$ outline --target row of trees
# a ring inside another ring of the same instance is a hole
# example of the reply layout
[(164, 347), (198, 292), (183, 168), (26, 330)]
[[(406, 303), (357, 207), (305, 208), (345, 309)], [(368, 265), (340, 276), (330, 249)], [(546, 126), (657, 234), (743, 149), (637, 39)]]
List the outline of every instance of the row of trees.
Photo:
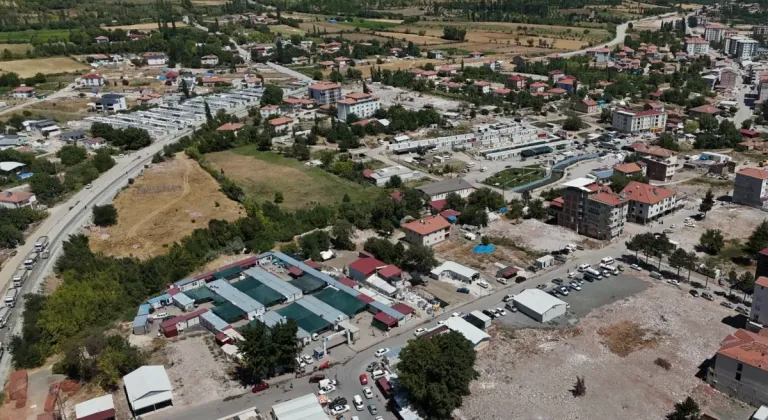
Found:
[(422, 274), (428, 274), (437, 264), (433, 250), (429, 247), (413, 244), (405, 248), (402, 243), (393, 244), (388, 239), (372, 237), (365, 241), (364, 250), (370, 253), (383, 262), (389, 264), (393, 264), (406, 271), (415, 272)]
[(14, 248), (19, 245), (24, 243), (24, 233), (30, 225), (46, 218), (47, 212), (27, 207), (22, 208), (0, 208), (0, 248)]
[(237, 342), (238, 349), (243, 358), (241, 364), (242, 368), (241, 375), (247, 383), (257, 383), (264, 379), (269, 378), (286, 370), (293, 370), (296, 366), (296, 358), (301, 350), (296, 339), (298, 328), (295, 320), (287, 319), (285, 323), (280, 323), (269, 328), (263, 323), (259, 321), (252, 322), (242, 329), (241, 333), (244, 339)]

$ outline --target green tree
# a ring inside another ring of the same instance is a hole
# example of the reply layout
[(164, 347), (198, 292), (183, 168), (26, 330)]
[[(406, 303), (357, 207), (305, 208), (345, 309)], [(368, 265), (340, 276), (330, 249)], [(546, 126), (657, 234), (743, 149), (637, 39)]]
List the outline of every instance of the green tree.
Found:
[(681, 268), (685, 268), (687, 264), (688, 258), (688, 253), (681, 248), (676, 248), (669, 256), (668, 261), (670, 266), (677, 269), (677, 276), (680, 277), (680, 272)]
[(347, 250), (354, 250), (355, 245), (352, 239), (354, 236), (354, 226), (348, 221), (344, 219), (337, 219), (332, 227), (331, 234), (333, 238), (332, 243), (336, 249)]
[(283, 203), (284, 199), (283, 193), (280, 191), (276, 191), (275, 193), (273, 202), (276, 204), (280, 204)]
[(316, 260), (316, 261), (321, 259), (320, 252), (328, 250), (330, 247), (330, 237), (327, 232), (320, 230), (302, 236), (298, 242), (304, 256), (309, 259)]
[(704, 249), (711, 254), (717, 254), (723, 249), (724, 245), (724, 236), (720, 230), (716, 229), (708, 229), (700, 236), (699, 246)]
[(658, 145), (664, 148), (675, 151), (680, 151), (680, 146), (676, 140), (675, 140), (671, 134), (667, 133), (662, 133), (660, 137), (659, 136), (659, 141)]
[(211, 111), (210, 107), (207, 101), (204, 101), (204, 110), (206, 118), (206, 121), (209, 122), (213, 121), (213, 115)]
[(402, 268), (408, 271), (417, 272), (423, 274), (428, 274), (437, 264), (432, 248), (416, 244), (412, 244), (405, 252), (401, 262)]
[(696, 133), (699, 129), (699, 122), (695, 120), (689, 120), (685, 123), (684, 128), (684, 133), (688, 134), (692, 134)]
[(474, 368), (476, 353), (471, 343), (459, 333), (453, 331), (438, 335), (428, 340), (410, 340), (400, 355), (398, 384), (411, 396), (411, 401), (421, 407), (429, 417), (442, 418), (449, 418), (452, 411), (461, 405), (463, 397), (469, 395), (469, 386), (472, 380), (476, 379), (479, 375)]
[(514, 199), (508, 203), (507, 212), (504, 216), (512, 220), (517, 220), (523, 217), (523, 211), (524, 207), (521, 201), (522, 200)]
[(388, 188), (398, 188), (402, 187), (403, 183), (401, 178), (399, 176), (395, 175), (394, 175), (386, 182), (385, 187)]
[(674, 411), (667, 415), (666, 418), (668, 420), (698, 420), (701, 415), (700, 409), (697, 403), (691, 397), (687, 397), (683, 402), (677, 403), (674, 407)]
[(462, 211), (466, 203), (464, 199), (458, 194), (454, 192), (450, 192), (446, 197), (446, 208), (454, 210), (460, 212)]
[(712, 116), (708, 114), (704, 114), (698, 119), (699, 124), (699, 128), (703, 131), (712, 132), (716, 131), (719, 127), (718, 121)]
[(180, 86), (182, 90), (183, 94), (186, 99), (189, 99), (190, 97), (190, 92), (189, 88), (185, 79), (182, 79)]
[(103, 227), (107, 226), (111, 226), (117, 224), (118, 216), (116, 208), (111, 204), (107, 204), (102, 206), (94, 205), (93, 208), (93, 223), (97, 226)]
[(283, 100), (283, 92), (281, 88), (273, 84), (269, 84), (265, 86), (263, 95), (261, 99), (261, 105), (280, 105)]
[(655, 234), (654, 238), (651, 242), (650, 250), (654, 256), (658, 257), (658, 264), (657, 269), (661, 270), (660, 269), (661, 262), (664, 256), (670, 254), (675, 249), (674, 245), (670, 243), (668, 238), (665, 233), (660, 234)]
[(50, 175), (44, 172), (34, 174), (29, 180), (31, 190), (35, 193), (38, 200), (42, 203), (48, 205), (54, 204), (60, 200), (61, 196), (65, 191), (65, 189), (58, 177)]
[(744, 300), (747, 294), (752, 294), (754, 290), (755, 282), (756, 279), (752, 273), (748, 271), (744, 271), (740, 276), (738, 282), (738, 289), (744, 293)]
[(544, 206), (542, 200), (537, 198), (532, 200), (528, 203), (528, 207), (526, 217), (533, 219), (538, 219), (540, 220), (546, 218), (547, 214), (547, 210)]
[(115, 165), (115, 161), (114, 160), (107, 150), (101, 149), (96, 154), (92, 160), (92, 163), (97, 170), (102, 173), (107, 171)]
[(768, 248), (768, 221), (765, 220), (758, 225), (749, 238), (744, 247), (745, 252), (755, 260), (762, 249)]
[(570, 115), (564, 122), (562, 126), (564, 130), (571, 131), (578, 131), (588, 126), (583, 122), (581, 118), (575, 115)]
[(688, 271), (687, 281), (690, 282), (691, 270), (695, 270), (696, 266), (698, 263), (698, 258), (697, 254), (693, 251), (690, 251), (687, 258), (685, 266), (684, 266)]
[(709, 189), (706, 194), (701, 203), (699, 207), (699, 211), (703, 213), (705, 217), (708, 212), (711, 211), (715, 203), (714, 199), (714, 195), (712, 189)]
[(256, 383), (269, 376), (272, 365), (272, 358), (275, 354), (274, 349), (270, 335), (266, 325), (260, 322), (256, 322), (247, 324), (241, 331), (244, 340), (238, 340), (236, 344), (239, 352), (243, 358), (242, 363), (249, 377)]
[(57, 153), (57, 157), (59, 157), (63, 165), (68, 166), (73, 166), (82, 162), (86, 160), (87, 156), (87, 152), (85, 148), (78, 147), (73, 145), (64, 145)]

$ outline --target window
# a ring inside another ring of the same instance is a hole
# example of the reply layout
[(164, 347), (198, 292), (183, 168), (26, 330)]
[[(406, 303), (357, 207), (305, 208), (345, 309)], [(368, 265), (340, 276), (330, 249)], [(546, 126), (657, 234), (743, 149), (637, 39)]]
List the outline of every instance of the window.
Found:
[(739, 373), (736, 373), (735, 379), (736, 381), (740, 381), (741, 379), (741, 372), (737, 372)]
[(737, 372), (742, 372), (743, 368), (743, 364), (742, 363), (738, 363), (737, 366)]

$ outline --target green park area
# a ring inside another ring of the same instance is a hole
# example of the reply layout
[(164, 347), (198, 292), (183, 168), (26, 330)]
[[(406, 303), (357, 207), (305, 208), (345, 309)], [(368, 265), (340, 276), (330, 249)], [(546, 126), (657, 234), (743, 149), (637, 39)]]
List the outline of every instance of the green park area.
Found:
[(485, 184), (501, 188), (509, 189), (518, 187), (543, 178), (546, 176), (546, 170), (538, 165), (532, 165), (520, 168), (508, 168), (496, 173), (489, 177), (484, 182)]

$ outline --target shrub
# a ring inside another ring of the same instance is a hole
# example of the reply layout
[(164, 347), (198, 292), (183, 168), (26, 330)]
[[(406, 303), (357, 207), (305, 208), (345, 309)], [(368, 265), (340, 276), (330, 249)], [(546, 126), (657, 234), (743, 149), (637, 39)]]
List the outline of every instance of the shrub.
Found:
[(659, 358), (655, 359), (654, 364), (661, 367), (666, 370), (670, 370), (672, 366), (672, 364), (667, 360), (663, 358)]

